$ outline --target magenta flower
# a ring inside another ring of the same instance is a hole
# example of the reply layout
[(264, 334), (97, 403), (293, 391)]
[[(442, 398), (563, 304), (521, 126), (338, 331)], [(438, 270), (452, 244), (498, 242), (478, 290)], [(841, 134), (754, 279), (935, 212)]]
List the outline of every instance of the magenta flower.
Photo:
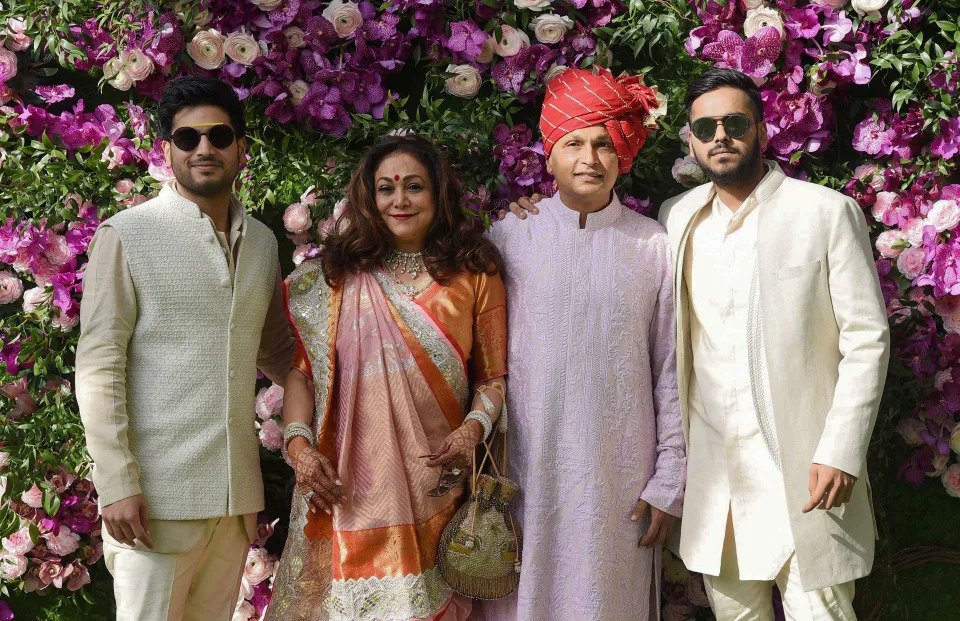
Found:
[(853, 27), (853, 22), (846, 15), (845, 11), (841, 10), (832, 12), (827, 17), (823, 26), (823, 43), (825, 46), (833, 43), (839, 43), (843, 41), (852, 33)]
[(870, 116), (855, 127), (853, 137), (853, 146), (856, 150), (873, 155), (890, 155), (893, 150), (893, 141), (896, 135), (879, 117)]
[(491, 36), (474, 22), (469, 20), (450, 23), (451, 34), (442, 38), (442, 44), (449, 50), (454, 53), (454, 59), (458, 62), (464, 61), (473, 63), (482, 52), (484, 44)]
[(774, 63), (779, 57), (783, 49), (782, 41), (778, 30), (770, 25), (760, 29), (745, 41), (737, 33), (726, 30), (719, 33), (717, 41), (706, 45), (703, 49), (703, 56), (715, 62), (718, 66), (740, 70), (748, 75), (756, 77), (765, 77), (770, 71)]
[(7, 602), (0, 600), (0, 621), (12, 621), (15, 619), (15, 615)]
[(960, 118), (956, 117), (948, 121), (941, 119), (939, 125), (940, 133), (933, 141), (930, 146), (931, 153), (944, 159), (949, 159), (954, 157), (960, 150)]
[(934, 286), (934, 296), (939, 297), (946, 295), (960, 295), (960, 238), (954, 238), (936, 246), (932, 257), (933, 263), (928, 273), (921, 275), (916, 281), (917, 286)]
[(61, 85), (39, 86), (36, 87), (36, 94), (42, 98), (48, 103), (57, 103), (71, 99), (75, 94), (75, 89), (71, 86), (67, 84), (59, 84)]

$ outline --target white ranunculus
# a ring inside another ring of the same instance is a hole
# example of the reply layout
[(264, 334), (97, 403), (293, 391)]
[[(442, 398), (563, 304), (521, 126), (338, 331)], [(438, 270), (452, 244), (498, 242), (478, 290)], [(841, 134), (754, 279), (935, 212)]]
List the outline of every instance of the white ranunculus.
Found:
[(333, 24), (335, 30), (342, 39), (350, 36), (363, 24), (363, 18), (358, 8), (358, 4), (351, 1), (333, 0), (322, 13), (323, 17)]
[(283, 32), (289, 48), (301, 48), (305, 46), (305, 34), (303, 30), (296, 26), (291, 26), (284, 29)]
[(132, 87), (134, 81), (126, 69), (125, 56), (125, 51), (121, 56), (110, 59), (103, 67), (104, 75), (107, 78), (110, 85), (119, 90), (126, 91)]
[(764, 7), (748, 10), (743, 28), (744, 34), (748, 37), (753, 36), (759, 29), (769, 26), (776, 28), (780, 34), (782, 39), (784, 32), (784, 28), (782, 16), (776, 9)]
[(290, 93), (291, 101), (294, 105), (299, 105), (307, 94), (309, 90), (309, 84), (302, 80), (297, 80), (286, 83), (287, 88)]
[(552, 14), (545, 14), (538, 17), (531, 21), (530, 25), (534, 32), (536, 38), (540, 43), (547, 44), (552, 44), (560, 42), (568, 31), (573, 27), (574, 23), (569, 17)]
[(526, 9), (534, 11), (541, 11), (550, 6), (551, 6), (553, 0), (514, 0), (515, 6), (520, 9)]
[(272, 11), (278, 8), (282, 3), (283, 5), (284, 0), (251, 0), (251, 2), (263, 11)]
[(224, 53), (232, 60), (237, 63), (246, 66), (250, 66), (260, 53), (260, 48), (256, 39), (249, 34), (240, 32), (234, 32), (227, 36), (223, 44)]
[(489, 63), (493, 60), (495, 52), (496, 43), (495, 38), (491, 36), (483, 44), (481, 53), (475, 58), (476, 62), (481, 63)]
[(500, 56), (504, 58), (515, 56), (522, 49), (530, 46), (529, 38), (525, 33), (514, 28), (508, 25), (501, 26), (502, 37), (494, 42), (494, 51)]
[(545, 75), (543, 81), (544, 85), (548, 84), (556, 77), (568, 69), (568, 67), (564, 65), (554, 64), (548, 70)]
[(139, 82), (148, 78), (154, 71), (154, 63), (150, 58), (139, 49), (132, 49), (127, 52), (126, 65), (125, 70), (135, 82)]
[(224, 50), (224, 44), (225, 38), (217, 30), (209, 29), (196, 34), (187, 47), (187, 51), (189, 55), (199, 67), (210, 70), (219, 69), (227, 62)]
[(763, 5), (763, 0), (743, 0), (743, 4), (745, 9), (749, 10), (757, 8)]
[(482, 84), (482, 77), (478, 69), (468, 64), (460, 65), (448, 65), (447, 72), (455, 74), (445, 81), (445, 90), (449, 93), (456, 96), (464, 98), (473, 98), (478, 92)]
[(851, 5), (860, 15), (864, 15), (878, 13), (886, 6), (889, 0), (852, 0)]

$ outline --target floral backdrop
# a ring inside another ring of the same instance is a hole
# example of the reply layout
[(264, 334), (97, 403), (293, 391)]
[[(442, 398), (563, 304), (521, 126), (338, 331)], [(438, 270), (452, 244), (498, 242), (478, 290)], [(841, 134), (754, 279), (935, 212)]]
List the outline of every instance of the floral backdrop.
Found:
[[(277, 231), (285, 269), (322, 251), (318, 241), (363, 150), (391, 131), (416, 131), (442, 144), (467, 188), (467, 206), (483, 222), (514, 197), (552, 190), (536, 126), (544, 85), (564, 67), (600, 65), (640, 73), (661, 92), (660, 129), (649, 141), (619, 191), (631, 208), (654, 215), (659, 201), (705, 179), (688, 152), (683, 95), (686, 82), (710, 65), (745, 71), (761, 88), (770, 140), (766, 155), (794, 176), (842, 190), (860, 202), (874, 236), (878, 269), (890, 319), (895, 353), (875, 437), (871, 466), (899, 486), (919, 486), (923, 497), (955, 513), (960, 489), (960, 182), (955, 169), (960, 146), (959, 2), (950, 0), (389, 0), (379, 4), (338, 0), (30, 1), (0, 3), (0, 453), (0, 619), (108, 619), (112, 613), (111, 582), (101, 560), (100, 521), (72, 385), (86, 248), (100, 221), (151, 196), (173, 174), (165, 167), (151, 116), (166, 80), (187, 73), (215, 76), (230, 83), (247, 105), (250, 152), (236, 189), (244, 204)], [(269, 601), (276, 555), (282, 547), (292, 476), (277, 455), (282, 436), (282, 388), (262, 382), (250, 421), (262, 444), (269, 503), (249, 554), (235, 620), (259, 619)], [(669, 556), (664, 567), (663, 617), (670, 620), (711, 618), (700, 579)], [(867, 619), (910, 609), (909, 593), (887, 607), (880, 598), (861, 597), (857, 605)], [(912, 547), (909, 558), (892, 549), (878, 556), (878, 570), (928, 560)], [(958, 562), (943, 546), (931, 548), (931, 560)], [(883, 498), (877, 500), (882, 534), (887, 531)]]

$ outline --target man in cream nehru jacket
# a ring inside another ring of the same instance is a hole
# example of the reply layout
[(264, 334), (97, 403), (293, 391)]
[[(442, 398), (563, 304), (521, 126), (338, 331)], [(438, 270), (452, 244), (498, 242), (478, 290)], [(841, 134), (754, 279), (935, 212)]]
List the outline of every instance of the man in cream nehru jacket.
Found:
[(258, 367), (274, 381), (281, 381), (289, 370), (295, 343), (283, 312), (276, 238), (266, 226), (247, 215), (231, 191), (246, 148), (243, 108), (231, 86), (211, 78), (191, 76), (171, 80), (159, 102), (158, 123), (166, 160), (177, 180), (163, 188), (157, 198), (124, 211), (104, 222), (91, 243), (81, 308), (81, 335), (77, 352), (77, 396), (102, 508), (105, 561), (114, 578), (118, 620), (227, 620), (233, 615), (247, 551), (256, 531), (256, 515), (264, 506), (257, 440), (254, 431), (254, 393)]

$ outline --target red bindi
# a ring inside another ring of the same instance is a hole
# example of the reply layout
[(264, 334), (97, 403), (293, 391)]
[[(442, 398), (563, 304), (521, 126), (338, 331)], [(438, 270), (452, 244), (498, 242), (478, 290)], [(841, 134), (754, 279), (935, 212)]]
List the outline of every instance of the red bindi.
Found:
[(400, 180), (400, 176), (399, 175), (395, 175), (394, 177), (395, 181), (399, 181)]

